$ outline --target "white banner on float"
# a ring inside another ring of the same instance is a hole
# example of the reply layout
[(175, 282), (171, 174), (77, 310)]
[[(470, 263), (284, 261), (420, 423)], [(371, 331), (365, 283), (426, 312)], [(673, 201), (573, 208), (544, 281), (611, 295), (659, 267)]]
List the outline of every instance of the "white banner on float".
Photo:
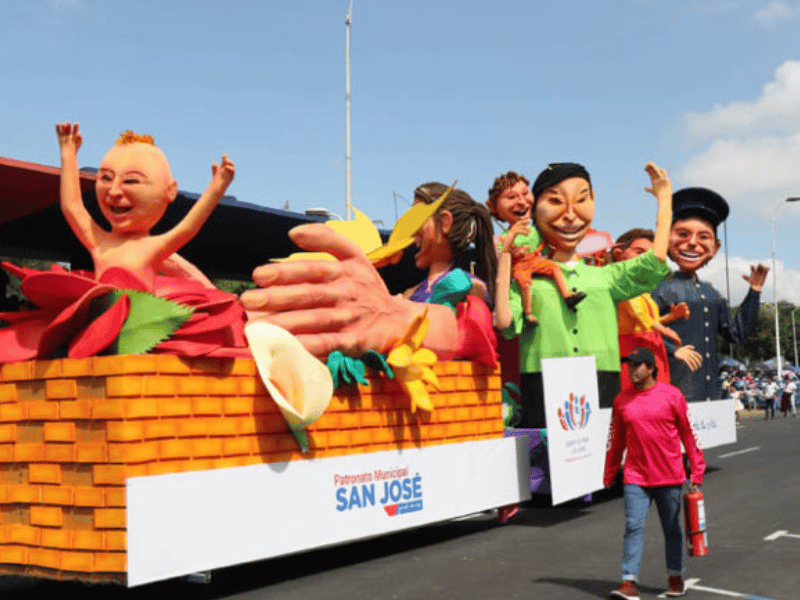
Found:
[(735, 400), (730, 399), (696, 402), (688, 402), (690, 419), (697, 434), (701, 449), (715, 447), (736, 442)]
[(175, 474), (131, 478), (127, 479), (127, 558), (129, 587), (202, 571), (328, 546), (436, 522), (530, 499), (529, 457), (526, 438), (504, 438), (419, 448)]
[(610, 409), (600, 410), (595, 357), (591, 356), (552, 358), (542, 359), (542, 371), (548, 438), (548, 454), (550, 471), (552, 500), (554, 505), (583, 496), (603, 488), (603, 478), (606, 444), (610, 420)]

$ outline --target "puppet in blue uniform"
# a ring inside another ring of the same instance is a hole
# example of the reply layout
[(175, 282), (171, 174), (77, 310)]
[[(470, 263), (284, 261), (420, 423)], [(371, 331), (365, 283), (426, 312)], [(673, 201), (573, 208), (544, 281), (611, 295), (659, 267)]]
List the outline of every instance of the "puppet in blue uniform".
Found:
[(672, 384), (679, 388), (688, 401), (710, 400), (720, 398), (721, 386), (718, 373), (717, 333), (733, 343), (740, 343), (752, 332), (758, 315), (761, 289), (765, 282), (769, 268), (762, 264), (751, 266), (751, 272), (742, 276), (751, 285), (737, 314), (733, 316), (726, 302), (711, 284), (698, 280), (697, 271), (711, 260), (720, 248), (716, 227), (730, 214), (728, 204), (720, 195), (708, 189), (695, 187), (684, 189), (673, 193), (673, 220), (670, 234), (669, 255), (680, 269), (660, 283), (651, 294), (662, 314), (669, 313), (670, 305), (687, 302), (690, 313), (688, 320), (677, 321), (672, 326), (686, 346), (679, 348), (672, 342), (665, 339), (669, 359)]

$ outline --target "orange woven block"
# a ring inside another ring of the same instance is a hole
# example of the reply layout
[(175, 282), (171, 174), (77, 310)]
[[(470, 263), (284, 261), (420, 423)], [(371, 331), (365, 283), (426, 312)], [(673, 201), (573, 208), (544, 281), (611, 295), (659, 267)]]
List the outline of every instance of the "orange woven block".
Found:
[(3, 546), (0, 546), (0, 564), (12, 564), (23, 565), (28, 564), (28, 547), (15, 545), (7, 545)]
[(160, 399), (160, 416), (165, 417), (171, 417), (188, 416), (192, 414), (192, 399), (187, 397), (166, 397)]
[(106, 444), (88, 443), (75, 443), (75, 461), (83, 463), (100, 463), (108, 461), (108, 450)]
[(74, 489), (75, 506), (84, 507), (101, 507), (105, 506), (105, 496), (103, 488), (99, 487), (82, 487)]
[(235, 436), (238, 432), (238, 424), (236, 419), (228, 418), (219, 418), (215, 419), (210, 419), (206, 421), (208, 434), (212, 436)]
[(77, 390), (77, 382), (73, 379), (54, 379), (45, 381), (45, 392), (48, 399), (73, 399), (78, 397)]
[[(177, 436), (180, 428), (179, 421), (173, 420), (148, 420), (141, 423), (145, 439), (152, 439), (173, 438)], [(188, 423), (194, 420), (187, 420)]]
[(127, 537), (125, 532), (110, 530), (105, 532), (105, 550), (114, 551), (125, 551), (127, 548)]
[(55, 420), (59, 418), (58, 406), (59, 406), (58, 402), (50, 401), (35, 401), (31, 402), (28, 402), (28, 419), (36, 421)]
[(101, 550), (105, 549), (105, 533), (100, 531), (86, 530), (78, 530), (73, 532), (73, 542), (72, 547), (78, 550)]
[[(160, 455), (159, 441), (147, 441), (149, 442), (129, 443), (108, 443), (108, 460), (112, 462), (131, 463), (141, 463), (158, 460)], [(118, 483), (116, 480), (102, 483)], [(104, 465), (97, 465), (98, 467)]]
[[(62, 420), (79, 420), (92, 418), (93, 414), (93, 403), (88, 400), (80, 400), (76, 401), (61, 401), (59, 404), (59, 414)], [(105, 413), (95, 413), (95, 418), (118, 418), (121, 414), (107, 417)]]
[(6, 542), (4, 543), (20, 544), (30, 546), (36, 546), (40, 545), (41, 535), (41, 530), (35, 527), (20, 525), (14, 525), (6, 528), (5, 536)]
[(17, 401), (16, 388), (16, 384), (0, 384), (0, 403), (11, 402)]
[(29, 483), (61, 484), (61, 470), (60, 465), (48, 463), (42, 464), (29, 464)]
[(0, 444), (0, 463), (13, 462), (14, 460), (14, 444)]
[(91, 401), (91, 414), (92, 418), (100, 420), (120, 419), (127, 416), (128, 401), (117, 399), (109, 400), (105, 399)]
[[(174, 433), (172, 437), (204, 437), (209, 435), (209, 423), (214, 419), (202, 418), (192, 418), (190, 419), (182, 419), (176, 420), (173, 424)], [(235, 422), (230, 424), (235, 430)]]
[(94, 374), (94, 365), (93, 360), (77, 359), (62, 359), (62, 377), (80, 377), (89, 376)]
[(124, 485), (126, 477), (126, 466), (115, 464), (101, 464), (94, 465), (92, 475), (94, 485), (110, 484), (115, 485)]
[(57, 570), (61, 568), (61, 558), (62, 554), (60, 550), (41, 548), (30, 548), (28, 556), (28, 564)]
[(36, 462), (44, 462), (44, 446), (41, 444), (36, 444), (18, 443), (14, 445), (14, 461), (23, 463)]
[(142, 379), (143, 383), (143, 389), (142, 394), (146, 396), (156, 397), (163, 396), (173, 396), (177, 394), (178, 388), (177, 381), (178, 377), (170, 375), (150, 375)]
[(33, 364), (32, 360), (27, 362), (7, 363), (0, 366), (0, 374), (4, 381), (21, 381), (30, 380), (33, 376)]
[(76, 448), (74, 444), (53, 443), (53, 444), (44, 444), (44, 453), (43, 460), (47, 462), (60, 463), (65, 463), (74, 462), (76, 457)]
[(30, 506), (30, 519), (31, 525), (37, 525), (49, 527), (61, 527), (63, 523), (63, 515), (62, 508), (58, 506)]
[[(107, 397), (138, 397), (142, 395), (143, 389), (143, 377), (138, 375), (113, 376), (109, 375), (106, 379), (106, 389)], [(147, 416), (158, 416), (156, 415), (144, 415)]]
[(128, 419), (151, 418), (157, 418), (159, 415), (159, 399), (154, 397), (143, 397), (139, 398), (132, 398), (126, 399), (123, 403), (123, 410), (124, 418)]
[(17, 422), (27, 420), (27, 407), (28, 403), (22, 402), (15, 402), (13, 403), (6, 403), (0, 404), (0, 422)]
[(69, 506), (74, 505), (74, 493), (73, 488), (53, 485), (46, 485), (41, 487), (41, 501), (43, 504)]
[(207, 383), (208, 394), (212, 395), (229, 396), (236, 395), (239, 391), (239, 385), (238, 378), (232, 377), (211, 377), (213, 378), (208, 378)]
[(125, 509), (113, 508), (97, 508), (94, 512), (94, 527), (98, 529), (124, 529), (126, 526), (125, 513)]
[(222, 455), (227, 457), (241, 455), (248, 455), (260, 452), (258, 440), (255, 436), (248, 436), (246, 437), (241, 437), (227, 438), (222, 440)]
[(182, 458), (190, 458), (192, 455), (192, 445), (191, 440), (179, 439), (173, 439), (171, 440), (161, 440), (158, 444), (158, 449), (157, 456), (152, 460), (166, 460)]
[(222, 456), (222, 440), (210, 438), (208, 439), (197, 439), (191, 440), (193, 457), (218, 457)]
[(63, 551), (61, 558), (61, 570), (84, 573), (90, 573), (94, 571), (94, 557), (92, 552), (77, 552)]
[(0, 424), (0, 442), (13, 442), (17, 441), (17, 428), (16, 424), (10, 423), (12, 424)]
[(192, 399), (192, 409), (194, 415), (217, 416), (223, 414), (223, 399), (218, 397), (197, 397)]
[(250, 397), (226, 397), (222, 399), (224, 415), (238, 415), (253, 414), (254, 402), (254, 398)]
[(124, 487), (106, 487), (104, 490), (106, 506), (111, 507), (126, 507), (126, 495)]
[(115, 421), (108, 421), (106, 424), (106, 437), (108, 441), (115, 442), (124, 442), (141, 440), (145, 437), (144, 430), (144, 422), (128, 421), (123, 422)]
[(43, 528), (41, 531), (41, 546), (47, 548), (66, 549), (72, 547), (72, 539), (73, 531), (66, 529), (61, 529)]
[(207, 395), (207, 378), (200, 376), (185, 376), (176, 378), (176, 384), (177, 394), (182, 396), (201, 395)]
[(93, 374), (98, 376), (113, 375), (117, 375), (121, 373), (153, 373), (157, 372), (156, 365), (158, 361), (156, 357), (152, 355), (117, 355), (111, 356), (95, 357), (91, 359), (93, 368)]
[(94, 558), (94, 568), (96, 572), (123, 573), (127, 571), (126, 555), (121, 553), (114, 553), (105, 552), (101, 553), (95, 553)]
[(75, 424), (72, 422), (48, 422), (44, 424), (43, 432), (44, 440), (50, 442), (74, 442), (76, 438), (76, 433)]

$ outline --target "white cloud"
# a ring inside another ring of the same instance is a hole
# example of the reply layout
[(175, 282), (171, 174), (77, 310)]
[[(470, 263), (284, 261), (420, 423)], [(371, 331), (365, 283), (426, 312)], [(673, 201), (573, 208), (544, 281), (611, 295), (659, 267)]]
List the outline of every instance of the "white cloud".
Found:
[(694, 141), (704, 141), (719, 136), (726, 136), (746, 134), (771, 134), (800, 130), (800, 61), (787, 60), (775, 72), (775, 80), (765, 85), (761, 96), (754, 102), (733, 102), (724, 106), (718, 105), (706, 113), (688, 113), (685, 117), (687, 132)]
[(778, 1), (773, 1), (767, 6), (756, 11), (753, 15), (754, 20), (763, 27), (768, 28), (772, 27), (785, 21), (794, 18), (800, 11), (797, 6), (791, 6), (784, 2)]
[(685, 118), (685, 131), (690, 142), (705, 144), (678, 170), (676, 180), (686, 185), (700, 185), (717, 190), (733, 205), (769, 218), (776, 204), (786, 197), (800, 196), (800, 89), (800, 61), (788, 60), (775, 70), (773, 81), (764, 86), (761, 96), (754, 102), (737, 101), (715, 107), (707, 113), (686, 113)]
[(770, 216), (774, 205), (787, 197), (800, 195), (800, 131), (786, 137), (759, 137), (739, 139), (718, 139), (707, 148), (690, 159), (679, 172), (679, 180), (687, 185), (701, 185), (718, 191), (733, 204), (745, 207), (766, 216)]

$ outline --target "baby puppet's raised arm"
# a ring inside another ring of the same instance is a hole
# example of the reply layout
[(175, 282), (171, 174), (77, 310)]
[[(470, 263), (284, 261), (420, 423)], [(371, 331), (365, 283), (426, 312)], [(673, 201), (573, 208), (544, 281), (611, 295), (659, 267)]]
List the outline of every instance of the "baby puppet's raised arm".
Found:
[(174, 227), (168, 231), (158, 236), (160, 241), (159, 262), (165, 260), (191, 240), (200, 230), (224, 194), (234, 177), (235, 173), (235, 164), (223, 153), (221, 163), (212, 164), (212, 180), (206, 189), (183, 219)]
[(60, 207), (69, 225), (84, 247), (91, 253), (97, 246), (97, 235), (101, 230), (84, 206), (80, 189), (80, 182), (77, 158), (77, 153), (82, 144), (82, 136), (80, 132), (78, 123), (57, 123), (56, 130), (59, 142), (61, 161), (60, 190)]

